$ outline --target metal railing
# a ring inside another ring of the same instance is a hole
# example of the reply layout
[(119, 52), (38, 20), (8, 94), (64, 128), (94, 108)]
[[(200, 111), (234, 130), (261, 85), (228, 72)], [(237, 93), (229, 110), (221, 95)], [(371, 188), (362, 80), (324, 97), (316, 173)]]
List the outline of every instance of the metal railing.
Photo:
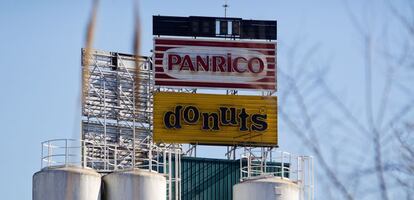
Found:
[(300, 189), (300, 200), (314, 200), (314, 173), (313, 158), (310, 156), (300, 156), (290, 153), (281, 151), (263, 150), (258, 151), (249, 150), (243, 153), (240, 158), (240, 173), (241, 181), (258, 178), (267, 177), (278, 177), (281, 179), (285, 179), (297, 184)]
[(71, 139), (55, 139), (51, 140), (45, 141), (41, 143), (41, 168), (49, 167), (64, 166), (73, 165), (86, 167), (86, 162), (83, 162), (81, 158), (82, 157), (82, 153), (84, 142), (82, 141)]
[[(41, 169), (68, 166), (88, 167), (96, 170), (101, 173), (108, 173), (119, 170), (128, 169), (142, 169), (163, 174), (167, 180), (167, 199), (172, 199), (179, 200), (181, 191), (181, 159), (182, 151), (180, 146), (171, 145), (159, 146), (147, 140), (143, 140), (134, 145), (127, 146), (107, 145), (96, 145), (82, 140), (68, 139), (53, 139), (41, 143)], [(131, 160), (135, 160), (135, 165), (131, 165)]]

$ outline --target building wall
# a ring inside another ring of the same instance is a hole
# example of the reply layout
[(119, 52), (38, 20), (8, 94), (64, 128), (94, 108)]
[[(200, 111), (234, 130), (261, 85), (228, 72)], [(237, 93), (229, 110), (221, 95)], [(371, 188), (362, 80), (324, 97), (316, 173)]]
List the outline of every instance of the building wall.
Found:
[[(181, 188), (181, 192), (182, 200), (198, 199), (201, 200), (211, 200), (215, 199), (226, 200), (231, 200), (233, 196), (232, 186), (240, 182), (240, 160), (213, 159), (205, 158), (183, 157), (182, 162), (181, 175), (182, 179)], [(280, 163), (270, 163), (267, 165), (280, 166)], [(287, 177), (289, 173), (285, 173), (285, 177)], [(285, 167), (289, 166), (286, 162)]]

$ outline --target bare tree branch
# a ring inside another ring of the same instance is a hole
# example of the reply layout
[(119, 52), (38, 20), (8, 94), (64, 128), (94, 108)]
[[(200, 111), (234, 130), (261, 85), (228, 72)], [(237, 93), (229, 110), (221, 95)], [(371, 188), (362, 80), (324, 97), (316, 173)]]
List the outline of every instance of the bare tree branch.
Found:
[(279, 113), (281, 116), (282, 120), (286, 122), (286, 123), (290, 128), (295, 135), (302, 140), (303, 144), (307, 145), (312, 151), (319, 162), (318, 162), (326, 174), (333, 184), (336, 186), (343, 197), (349, 200), (353, 200), (353, 197), (348, 190), (332, 170), (327, 163), (324, 157), (317, 146), (313, 143), (313, 141), (308, 138), (305, 133), (300, 130), (297, 126), (284, 111), (284, 109), (280, 108), (279, 109)]

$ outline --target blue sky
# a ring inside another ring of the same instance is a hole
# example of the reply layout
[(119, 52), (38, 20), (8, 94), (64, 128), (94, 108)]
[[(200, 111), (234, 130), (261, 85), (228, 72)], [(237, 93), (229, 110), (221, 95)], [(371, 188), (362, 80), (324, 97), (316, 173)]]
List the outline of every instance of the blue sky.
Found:
[[(10, 1), (0, 0), (0, 114), (1, 134), (3, 138), (0, 142), (0, 154), (2, 161), (0, 167), (0, 186), (3, 199), (31, 199), (31, 179), (34, 172), (40, 169), (40, 141), (57, 138), (76, 138), (79, 134), (79, 118), (77, 111), (79, 104), (80, 72), (80, 51), (84, 44), (84, 38), (91, 2), (83, 0), (59, 1), (46, 0), (28, 1), (18, 0)], [(339, 92), (346, 102), (358, 108), (363, 107), (361, 96), (364, 91), (360, 86), (363, 81), (363, 71), (359, 67), (363, 62), (361, 55), (361, 39), (350, 21), (343, 2), (339, 0), (289, 1), (274, 0), (244, 1), (230, 0), (229, 16), (251, 19), (265, 19), (278, 20), (278, 49), (279, 65), (289, 64), (284, 59), (296, 42), (302, 47), (307, 48), (318, 44), (320, 48), (317, 57), (321, 62), (326, 61), (334, 65), (327, 79), (335, 91)], [(102, 0), (99, 8), (96, 39), (94, 45), (95, 49), (132, 53), (133, 18), (132, 1)], [(224, 12), (222, 7), (223, 1), (219, 0), (199, 1), (182, 0), (176, 1), (147, 0), (140, 3), (142, 24), (142, 55), (149, 55), (152, 47), (151, 22), (151, 15), (204, 16), (223, 16)], [(281, 134), (280, 139), (281, 149), (302, 153), (308, 153), (306, 149), (290, 145), (298, 143), (288, 134)], [(349, 0), (351, 8), (359, 15), (364, 15), (363, 8), (374, 5)], [(375, 10), (380, 18), (369, 20), (369, 24), (375, 24), (382, 21), (381, 12), (383, 8), (379, 5)], [(373, 81), (382, 82), (380, 78)], [(283, 87), (283, 83), (279, 83), (279, 87)]]

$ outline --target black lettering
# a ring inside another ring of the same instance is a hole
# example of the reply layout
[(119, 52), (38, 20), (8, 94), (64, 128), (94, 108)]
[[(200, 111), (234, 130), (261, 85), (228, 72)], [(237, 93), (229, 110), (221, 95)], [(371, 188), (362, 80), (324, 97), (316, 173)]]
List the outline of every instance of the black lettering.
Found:
[(249, 116), (250, 115), (246, 114), (245, 108), (242, 108), (240, 114), (239, 113), (240, 123), (240, 129), (238, 130), (243, 131), (248, 131), (249, 129), (247, 127), (247, 119)]
[[(220, 107), (219, 110), (220, 108), (221, 124), (224, 125), (237, 125), (236, 112), (236, 108), (230, 108), (230, 109), (226, 107)], [(229, 116), (228, 117), (228, 112), (231, 115)]]
[[(203, 119), (202, 129), (205, 130), (219, 130), (219, 117), (217, 113), (202, 113)], [(211, 127), (210, 125), (210, 120), (212, 125)]]
[(186, 123), (192, 124), (196, 123), (199, 119), (199, 111), (196, 107), (192, 106), (188, 106), (184, 109), (183, 114), (183, 118)]
[[(176, 112), (169, 111), (165, 113), (164, 118), (164, 124), (166, 128), (170, 129), (174, 128), (179, 129), (181, 128), (181, 124), (180, 119), (181, 119), (180, 115), (182, 107), (183, 106), (176, 106), (175, 111)], [(173, 123), (170, 121), (174, 121)], [(170, 118), (173, 117), (172, 119)]]
[(267, 117), (267, 115), (265, 114), (263, 115), (259, 114), (256, 114), (252, 115), (252, 121), (251, 130), (256, 131), (265, 131), (267, 129), (268, 125), (266, 121)]

